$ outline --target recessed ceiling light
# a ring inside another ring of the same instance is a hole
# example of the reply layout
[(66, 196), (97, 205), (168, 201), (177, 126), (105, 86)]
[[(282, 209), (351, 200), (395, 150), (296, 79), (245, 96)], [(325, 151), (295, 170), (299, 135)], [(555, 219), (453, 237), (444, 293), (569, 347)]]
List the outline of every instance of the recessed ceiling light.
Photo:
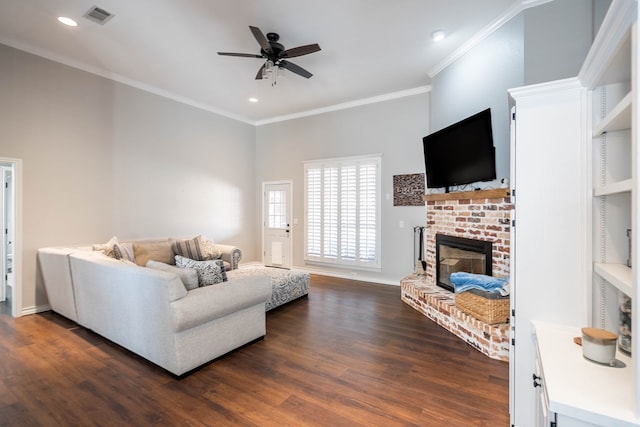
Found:
[(431, 36), (434, 41), (439, 41), (443, 40), (446, 36), (446, 32), (443, 30), (435, 30), (431, 35)]
[(254, 97), (252, 97), (248, 99), (248, 101), (254, 103), (258, 102), (258, 99)]
[(58, 17), (57, 20), (63, 24), (68, 26), (75, 27), (77, 26), (77, 22), (74, 20), (70, 18), (62, 16)]

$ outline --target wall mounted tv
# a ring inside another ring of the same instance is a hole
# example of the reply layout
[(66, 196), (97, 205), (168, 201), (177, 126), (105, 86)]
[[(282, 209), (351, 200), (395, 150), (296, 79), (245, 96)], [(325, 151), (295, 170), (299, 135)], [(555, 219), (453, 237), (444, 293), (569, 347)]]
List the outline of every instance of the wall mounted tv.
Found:
[(487, 109), (424, 137), (423, 144), (425, 160), (427, 187), (432, 188), (445, 188), (448, 193), (449, 187), (483, 181), (490, 181), (496, 179), (495, 153), (492, 130), (490, 109)]

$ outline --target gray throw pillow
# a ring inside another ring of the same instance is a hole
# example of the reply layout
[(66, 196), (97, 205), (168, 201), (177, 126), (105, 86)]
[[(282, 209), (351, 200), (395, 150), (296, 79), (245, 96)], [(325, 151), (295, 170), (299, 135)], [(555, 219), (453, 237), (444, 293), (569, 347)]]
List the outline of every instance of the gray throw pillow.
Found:
[(161, 262), (150, 260), (146, 263), (146, 267), (159, 270), (176, 274), (181, 280), (187, 290), (195, 289), (199, 287), (198, 274), (196, 270), (189, 268), (181, 268)]
[(223, 262), (222, 260), (197, 261), (178, 255), (175, 256), (176, 266), (183, 268), (187, 268), (196, 269), (198, 276), (198, 282), (200, 287), (211, 285), (227, 281), (227, 277)]

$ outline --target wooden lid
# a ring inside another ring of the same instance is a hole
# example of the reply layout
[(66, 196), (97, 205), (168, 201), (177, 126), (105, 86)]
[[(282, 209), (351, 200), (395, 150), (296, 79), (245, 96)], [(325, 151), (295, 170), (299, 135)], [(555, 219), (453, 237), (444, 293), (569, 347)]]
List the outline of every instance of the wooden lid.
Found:
[(614, 341), (617, 339), (617, 335), (614, 333), (603, 329), (595, 328), (588, 328), (586, 327), (581, 329), (582, 333), (584, 337), (602, 341)]

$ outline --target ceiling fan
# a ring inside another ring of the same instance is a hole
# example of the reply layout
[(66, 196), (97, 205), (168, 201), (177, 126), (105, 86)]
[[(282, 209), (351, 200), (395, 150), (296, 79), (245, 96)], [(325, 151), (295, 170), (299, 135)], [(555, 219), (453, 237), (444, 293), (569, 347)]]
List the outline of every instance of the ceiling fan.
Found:
[(286, 69), (305, 78), (310, 78), (313, 74), (301, 67), (289, 61), (287, 59), (305, 55), (316, 52), (321, 50), (319, 44), (313, 44), (301, 46), (289, 49), (285, 49), (283, 45), (278, 42), (280, 36), (276, 33), (269, 33), (265, 36), (261, 30), (257, 27), (249, 26), (250, 30), (260, 46), (260, 54), (253, 54), (226, 52), (218, 52), (218, 55), (266, 59), (265, 63), (261, 66), (255, 78), (257, 80), (272, 77), (272, 85), (275, 84), (275, 78), (277, 69)]

